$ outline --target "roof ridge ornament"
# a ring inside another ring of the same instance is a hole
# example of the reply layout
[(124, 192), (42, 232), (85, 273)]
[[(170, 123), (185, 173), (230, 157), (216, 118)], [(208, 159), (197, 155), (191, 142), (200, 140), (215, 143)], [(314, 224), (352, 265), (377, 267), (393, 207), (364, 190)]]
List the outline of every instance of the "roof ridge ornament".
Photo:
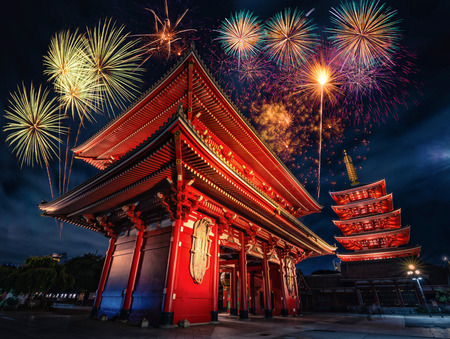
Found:
[(184, 110), (182, 102), (180, 101), (177, 107), (176, 115), (186, 117), (186, 114)]

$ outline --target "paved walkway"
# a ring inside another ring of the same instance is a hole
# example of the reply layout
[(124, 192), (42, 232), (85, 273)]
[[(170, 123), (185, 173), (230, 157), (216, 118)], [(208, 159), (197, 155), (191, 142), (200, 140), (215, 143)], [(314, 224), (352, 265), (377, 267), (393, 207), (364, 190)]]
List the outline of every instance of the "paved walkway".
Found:
[(306, 314), (301, 317), (276, 317), (271, 320), (266, 320), (261, 317), (252, 317), (250, 321), (240, 321), (235, 317), (224, 315), (219, 315), (220, 325), (197, 325), (186, 328), (161, 329), (157, 328), (142, 328), (112, 321), (102, 322), (88, 319), (86, 314), (69, 314), (49, 312), (32, 313), (26, 312), (0, 312), (0, 338), (4, 339), (39, 338), (55, 338), (59, 339), (86, 338), (197, 338), (308, 338), (352, 339), (397, 338), (450, 338), (450, 317), (406, 316), (373, 316), (368, 319), (366, 315), (343, 314)]

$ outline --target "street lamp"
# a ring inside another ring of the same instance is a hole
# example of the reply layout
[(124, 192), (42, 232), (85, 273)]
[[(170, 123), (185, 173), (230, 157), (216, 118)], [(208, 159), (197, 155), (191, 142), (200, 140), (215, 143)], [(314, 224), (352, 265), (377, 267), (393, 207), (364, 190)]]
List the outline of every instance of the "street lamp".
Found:
[(422, 296), (428, 313), (431, 318), (432, 316), (430, 312), (429, 307), (427, 303), (426, 298), (423, 291), (420, 281), (421, 280), (423, 279), (421, 275), (419, 274), (421, 274), (420, 270), (416, 269), (414, 265), (410, 264), (408, 267), (409, 269), (407, 272), (408, 276), (411, 276), (413, 281), (417, 282), (417, 284)]

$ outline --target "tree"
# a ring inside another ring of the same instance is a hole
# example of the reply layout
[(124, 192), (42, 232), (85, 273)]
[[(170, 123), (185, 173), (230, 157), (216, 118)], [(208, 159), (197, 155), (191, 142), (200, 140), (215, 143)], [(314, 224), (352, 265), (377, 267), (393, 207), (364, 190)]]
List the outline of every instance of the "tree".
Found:
[(450, 304), (450, 289), (442, 288), (441, 289), (437, 289), (436, 298), (436, 300), (440, 303), (444, 305)]
[(9, 277), (16, 269), (15, 267), (9, 266), (0, 266), (0, 293), (9, 292), (11, 289), (10, 277)]
[(70, 288), (73, 284), (73, 278), (68, 275), (63, 265), (59, 265), (57, 261), (50, 257), (43, 257), (31, 256), (25, 260), (24, 264), (17, 269), (10, 271), (6, 278), (0, 280), (0, 282), (5, 291), (11, 291), (16, 295), (23, 294), (27, 296), (26, 304), (30, 300), (31, 296), (35, 293), (61, 292)]
[(65, 265), (66, 267), (67, 273), (74, 277), (74, 289), (78, 292), (92, 292), (96, 291), (102, 270), (103, 268), (104, 256), (89, 253), (82, 256), (73, 258), (67, 261)]

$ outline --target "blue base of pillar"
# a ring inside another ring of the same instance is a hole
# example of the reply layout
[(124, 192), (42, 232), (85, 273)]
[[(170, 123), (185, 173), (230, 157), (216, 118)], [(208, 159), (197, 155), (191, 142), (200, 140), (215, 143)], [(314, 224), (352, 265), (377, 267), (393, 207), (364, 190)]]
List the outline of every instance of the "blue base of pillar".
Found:
[(98, 316), (98, 314), (99, 308), (96, 307), (92, 307), (91, 312), (89, 317), (92, 318), (97, 318)]
[(127, 321), (129, 317), (130, 311), (130, 309), (121, 309), (119, 316), (119, 320), (122, 321)]
[(237, 316), (238, 315), (238, 311), (237, 308), (230, 308), (230, 315), (236, 315)]
[(242, 320), (249, 320), (249, 317), (248, 310), (240, 310), (239, 313), (239, 319)]
[(281, 309), (281, 315), (284, 317), (288, 317), (289, 313), (287, 309)]
[(210, 312), (211, 314), (211, 322), (218, 322), (218, 311), (212, 311)]
[(272, 310), (265, 310), (265, 318), (268, 319), (272, 319), (273, 317)]
[(160, 327), (167, 327), (165, 328), (173, 327), (174, 312), (162, 312), (160, 320)]

